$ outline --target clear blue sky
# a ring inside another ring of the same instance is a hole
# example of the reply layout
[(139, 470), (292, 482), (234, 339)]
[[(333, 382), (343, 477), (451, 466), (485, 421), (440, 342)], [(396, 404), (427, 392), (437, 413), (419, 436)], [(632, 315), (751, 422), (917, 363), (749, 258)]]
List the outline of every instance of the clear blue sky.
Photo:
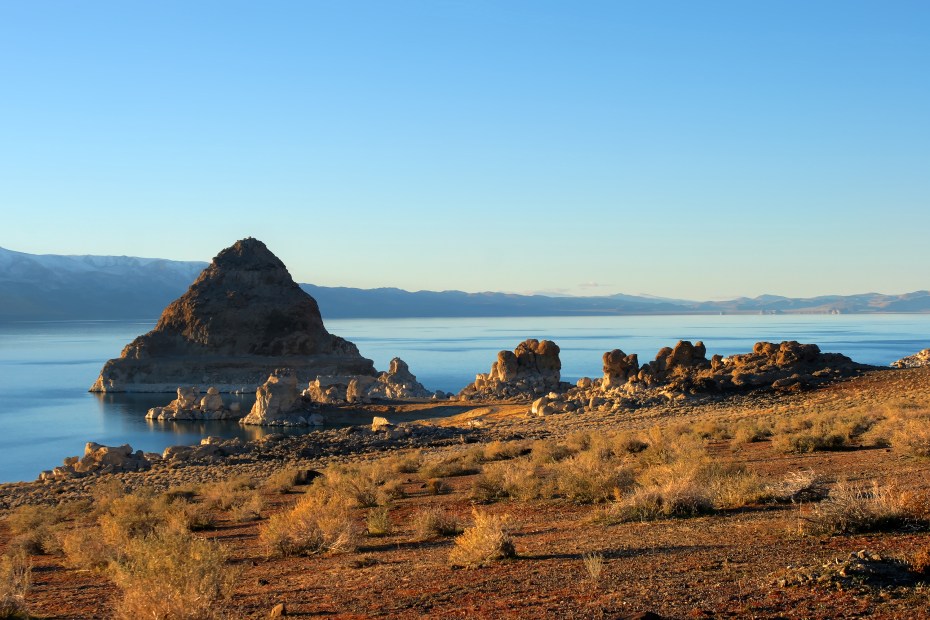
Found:
[(207, 260), (239, 237), (257, 236), (285, 261), (297, 280), (325, 285), (597, 294), (623, 292), (706, 299), (743, 295), (902, 292), (930, 287), (930, 3), (850, 0), (567, 2), (532, 1), (130, 2), (8, 1), (0, 1), (0, 246), (25, 252), (119, 254)]

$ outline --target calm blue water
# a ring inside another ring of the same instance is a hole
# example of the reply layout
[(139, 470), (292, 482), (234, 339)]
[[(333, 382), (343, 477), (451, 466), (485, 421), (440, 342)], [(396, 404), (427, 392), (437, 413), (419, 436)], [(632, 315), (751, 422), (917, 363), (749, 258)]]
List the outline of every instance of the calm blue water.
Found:
[[(374, 360), (378, 369), (386, 369), (390, 358), (400, 356), (427, 388), (458, 391), (479, 372), (487, 372), (497, 352), (530, 337), (552, 339), (562, 347), (563, 379), (571, 382), (582, 376), (599, 376), (602, 352), (615, 348), (640, 355), (640, 362), (650, 361), (660, 347), (673, 345), (678, 339), (704, 340), (709, 352), (725, 355), (747, 351), (758, 340), (780, 341), (790, 339), (819, 344), (824, 351), (841, 352), (860, 362), (883, 365), (930, 346), (930, 315), (707, 316), (329, 320), (327, 329), (356, 343), (364, 355)], [(252, 437), (262, 432), (232, 423), (152, 423), (143, 419), (147, 408), (171, 401), (171, 395), (94, 395), (86, 392), (106, 360), (117, 356), (127, 342), (152, 328), (155, 322), (57, 322), (0, 326), (0, 481), (34, 479), (40, 471), (58, 465), (65, 456), (81, 453), (86, 440), (112, 445), (129, 442), (134, 448), (155, 451), (174, 444), (195, 443), (207, 435)]]

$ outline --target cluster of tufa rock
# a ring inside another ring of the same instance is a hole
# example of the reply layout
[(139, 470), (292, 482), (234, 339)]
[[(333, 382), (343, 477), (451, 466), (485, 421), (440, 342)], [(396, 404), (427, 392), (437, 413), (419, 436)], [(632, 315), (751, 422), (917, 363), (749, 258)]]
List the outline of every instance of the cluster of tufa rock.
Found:
[(616, 410), (657, 402), (683, 399), (693, 395), (767, 389), (788, 392), (799, 391), (834, 378), (854, 374), (867, 367), (854, 362), (844, 355), (822, 353), (817, 345), (788, 341), (779, 343), (759, 342), (754, 345), (753, 352), (725, 357), (716, 354), (708, 360), (703, 342), (679, 341), (674, 348), (666, 347), (660, 350), (653, 361), (640, 366), (636, 353), (628, 355), (618, 348), (603, 354), (603, 375), (601, 379), (581, 378), (575, 387), (563, 392), (554, 392), (534, 402), (530, 412), (533, 416), (577, 410)]
[(264, 384), (256, 390), (256, 401), (248, 415), (240, 420), (240, 424), (247, 425), (274, 426), (297, 426), (320, 425), (324, 420), (320, 414), (313, 411), (313, 403), (299, 393), (296, 373), (290, 369), (276, 369)]
[(930, 349), (923, 349), (917, 353), (903, 358), (891, 363), (891, 366), (898, 368), (913, 368), (926, 366), (930, 365)]
[(177, 387), (177, 398), (164, 407), (156, 407), (149, 409), (146, 415), (146, 419), (163, 421), (190, 420), (220, 420), (237, 419), (241, 416), (239, 403), (232, 403), (227, 407), (218, 391), (215, 387), (209, 387), (205, 395), (201, 397), (199, 387)]
[(323, 404), (350, 404), (359, 403), (366, 404), (376, 400), (403, 400), (437, 398), (447, 398), (446, 393), (439, 391), (433, 392), (425, 388), (410, 371), (406, 362), (396, 357), (391, 360), (388, 371), (380, 373), (377, 377), (361, 375), (318, 376), (302, 394), (311, 401)]
[(93, 442), (87, 442), (83, 457), (73, 456), (64, 459), (63, 465), (40, 473), (39, 480), (58, 480), (83, 477), (88, 475), (148, 470), (151, 466), (150, 455), (146, 455), (140, 450), (134, 452), (130, 445), (112, 446), (106, 446)]
[(561, 362), (559, 357), (560, 349), (553, 341), (545, 340), (528, 339), (518, 345), (513, 352), (505, 350), (500, 351), (489, 372), (476, 375), (475, 381), (464, 388), (458, 395), (462, 400), (529, 399), (555, 391), (562, 391), (569, 386), (561, 382)]

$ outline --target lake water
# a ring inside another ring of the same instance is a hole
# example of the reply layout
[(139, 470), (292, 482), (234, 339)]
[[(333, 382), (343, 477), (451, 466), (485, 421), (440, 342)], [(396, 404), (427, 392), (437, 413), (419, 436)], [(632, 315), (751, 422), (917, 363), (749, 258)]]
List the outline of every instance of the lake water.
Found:
[[(883, 365), (930, 346), (930, 315), (829, 315), (791, 316), (729, 315), (707, 316), (334, 320), (325, 322), (329, 330), (356, 343), (364, 356), (373, 359), (379, 371), (386, 369), (391, 358), (399, 355), (429, 390), (459, 391), (479, 372), (487, 372), (499, 349), (512, 349), (525, 338), (553, 339), (562, 349), (563, 379), (573, 382), (582, 376), (599, 377), (602, 352), (616, 348), (639, 354), (641, 363), (651, 360), (660, 347), (673, 345), (678, 339), (703, 340), (710, 354), (726, 355), (749, 351), (756, 340), (816, 342), (824, 351), (844, 353), (859, 362)], [(171, 395), (98, 395), (86, 393), (106, 360), (117, 356), (125, 344), (153, 327), (154, 321), (131, 322), (65, 322), (0, 325), (0, 481), (33, 480), (40, 471), (58, 465), (65, 456), (81, 454), (86, 440), (111, 445), (129, 443), (136, 449), (159, 451), (170, 445), (198, 443), (206, 435), (255, 437), (264, 431), (227, 422), (155, 423), (143, 419), (148, 408), (170, 402)], [(254, 397), (245, 396), (242, 405), (247, 409)]]

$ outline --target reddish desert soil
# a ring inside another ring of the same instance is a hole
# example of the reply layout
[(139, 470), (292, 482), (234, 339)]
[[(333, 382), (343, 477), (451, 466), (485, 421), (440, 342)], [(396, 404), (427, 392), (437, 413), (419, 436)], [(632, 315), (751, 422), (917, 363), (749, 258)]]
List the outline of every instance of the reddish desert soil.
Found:
[[(379, 538), (366, 537), (357, 553), (268, 559), (257, 538), (261, 522), (237, 525), (221, 514), (217, 528), (201, 534), (226, 544), (240, 573), (230, 609), (223, 613), (230, 618), (266, 618), (277, 603), (285, 603), (287, 618), (621, 618), (649, 611), (665, 618), (930, 618), (930, 585), (890, 586), (882, 583), (848, 586), (833, 584), (778, 586), (778, 577), (788, 569), (813, 568), (866, 548), (888, 558), (905, 559), (930, 548), (930, 534), (925, 531), (895, 531), (855, 535), (815, 536), (800, 532), (810, 504), (762, 504), (700, 517), (607, 525), (592, 521), (599, 508), (552, 500), (500, 502), (482, 507), (491, 512), (511, 515), (517, 523), (515, 543), (518, 558), (475, 569), (453, 569), (448, 562), (452, 538), (416, 543), (408, 520), (413, 511), (431, 504), (444, 506), (467, 521), (473, 508), (468, 492), (474, 476), (447, 478), (453, 493), (431, 497), (417, 474), (402, 474), (408, 496), (391, 505), (394, 534)], [(815, 410), (841, 411), (853, 407), (882, 407), (904, 401), (930, 408), (930, 368), (876, 372), (804, 394), (742, 397), (700, 406), (664, 406), (621, 415), (565, 414), (540, 421), (522, 419), (523, 407), (489, 407), (481, 413), (486, 420), (497, 421), (510, 432), (523, 428), (527, 436), (564, 435), (578, 428), (616, 430), (712, 419), (728, 421), (760, 415), (782, 415)], [(930, 463), (886, 448), (864, 448), (796, 455), (783, 455), (766, 440), (731, 451), (728, 441), (714, 441), (708, 447), (716, 459), (744, 465), (770, 480), (792, 472), (813, 470), (828, 480), (884, 481), (930, 495)], [(38, 618), (109, 618), (118, 590), (103, 575), (66, 569), (58, 556), (34, 555), (33, 588), (29, 596), (30, 611)], [(590, 579), (582, 557), (588, 553), (604, 554), (604, 568), (598, 581)], [(266, 515), (294, 503), (299, 494), (267, 495)], [(1, 527), (0, 552), (8, 547), (9, 531)], [(476, 417), (474, 412), (462, 411), (457, 419)], [(367, 511), (359, 508), (356, 517), (361, 524)]]

